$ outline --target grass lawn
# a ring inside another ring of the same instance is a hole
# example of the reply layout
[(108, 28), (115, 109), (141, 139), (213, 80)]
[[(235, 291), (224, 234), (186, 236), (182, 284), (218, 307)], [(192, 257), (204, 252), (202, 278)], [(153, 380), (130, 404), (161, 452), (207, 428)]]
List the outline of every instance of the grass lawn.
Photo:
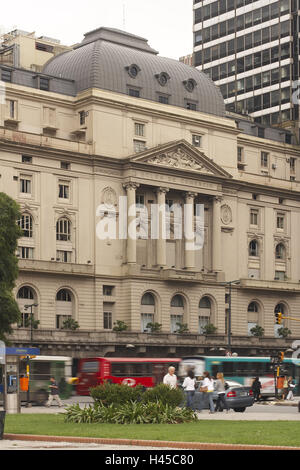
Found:
[(26, 414), (22, 415), (6, 415), (4, 433), (86, 437), (112, 438), (154, 440), (180, 441), (187, 442), (205, 442), (241, 444), (250, 444), (292, 446), (300, 446), (300, 426), (298, 422), (282, 421), (278, 422), (248, 421), (241, 422), (233, 421), (215, 421), (203, 420), (193, 423), (173, 425), (158, 424), (138, 425), (94, 424), (77, 424), (65, 423), (62, 414), (53, 415), (45, 414)]

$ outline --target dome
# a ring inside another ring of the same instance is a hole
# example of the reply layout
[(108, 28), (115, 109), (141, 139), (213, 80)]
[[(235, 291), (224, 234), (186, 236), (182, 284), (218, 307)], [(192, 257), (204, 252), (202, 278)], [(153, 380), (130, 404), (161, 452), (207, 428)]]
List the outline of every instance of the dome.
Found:
[(149, 46), (146, 39), (118, 30), (106, 28), (101, 28), (86, 34), (83, 41), (71, 50), (56, 56), (46, 63), (43, 69), (43, 73), (57, 77), (74, 80), (77, 93), (90, 88), (98, 88), (124, 94), (128, 94), (152, 101), (161, 102), (219, 116), (225, 116), (225, 107), (223, 98), (219, 89), (209, 77), (195, 68), (175, 60), (159, 56), (157, 52)]

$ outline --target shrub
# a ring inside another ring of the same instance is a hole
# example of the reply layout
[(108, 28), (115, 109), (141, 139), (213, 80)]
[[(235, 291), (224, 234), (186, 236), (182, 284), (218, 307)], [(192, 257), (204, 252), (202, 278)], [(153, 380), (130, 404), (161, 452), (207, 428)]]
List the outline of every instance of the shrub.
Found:
[(75, 331), (75, 330), (79, 328), (79, 323), (75, 320), (73, 318), (69, 318), (65, 320), (62, 325), (62, 329), (67, 329)]
[(142, 402), (129, 402), (121, 404), (105, 406), (101, 403), (96, 403), (92, 406), (81, 409), (79, 404), (69, 406), (64, 414), (65, 422), (80, 423), (102, 423), (125, 424), (172, 424), (195, 421), (197, 418), (195, 414), (190, 408), (178, 408), (158, 402), (140, 403)]
[(143, 403), (159, 402), (165, 405), (169, 405), (175, 407), (180, 405), (184, 399), (184, 395), (182, 390), (178, 388), (172, 389), (164, 384), (160, 384), (153, 388), (148, 388), (142, 395), (141, 399)]
[(264, 334), (264, 328), (263, 328), (259, 325), (254, 326), (256, 327), (251, 328), (250, 333), (255, 337), (262, 337)]
[(203, 327), (203, 334), (206, 335), (214, 334), (217, 330), (217, 328), (212, 324), (210, 323), (208, 324)]
[(156, 323), (151, 323), (151, 322), (146, 325), (147, 330), (149, 328), (151, 331), (151, 333), (160, 332), (162, 327), (162, 324), (155, 322)]
[(282, 327), (277, 330), (279, 336), (283, 338), (286, 338), (293, 333), (291, 331), (289, 328), (285, 327)]
[(113, 384), (106, 382), (105, 383), (96, 387), (90, 389), (90, 394), (96, 402), (101, 402), (104, 406), (108, 406), (111, 404), (117, 405), (116, 404), (126, 403), (132, 401), (140, 401), (143, 390), (143, 386), (139, 385), (135, 387), (131, 387), (127, 385)]
[(188, 333), (189, 331), (188, 325), (185, 323), (176, 322), (177, 328), (175, 332), (175, 333), (180, 334)]
[(118, 320), (114, 323), (113, 331), (118, 332), (126, 331), (128, 329), (128, 325), (125, 322)]

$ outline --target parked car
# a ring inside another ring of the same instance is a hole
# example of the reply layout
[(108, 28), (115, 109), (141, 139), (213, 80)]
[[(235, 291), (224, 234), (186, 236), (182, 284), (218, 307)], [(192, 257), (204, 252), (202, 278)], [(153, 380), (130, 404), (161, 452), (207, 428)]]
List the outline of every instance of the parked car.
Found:
[[(236, 412), (245, 412), (246, 408), (252, 406), (254, 401), (253, 393), (250, 386), (244, 386), (237, 382), (227, 380), (226, 383), (230, 386), (225, 392), (225, 399), (228, 407)], [(196, 390), (194, 398), (194, 403), (195, 409), (200, 409), (200, 401), (203, 397), (203, 393)], [(215, 390), (213, 393), (213, 399), (215, 403), (217, 400), (217, 393)], [(204, 408), (209, 408), (208, 401), (209, 400), (205, 400), (205, 404)]]

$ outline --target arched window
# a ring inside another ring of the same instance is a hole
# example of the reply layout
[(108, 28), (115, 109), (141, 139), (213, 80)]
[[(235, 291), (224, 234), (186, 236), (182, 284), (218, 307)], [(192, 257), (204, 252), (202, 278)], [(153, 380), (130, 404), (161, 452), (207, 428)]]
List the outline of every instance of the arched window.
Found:
[(73, 294), (68, 289), (62, 289), (57, 292), (56, 299), (56, 328), (60, 329), (64, 327), (64, 322), (68, 320), (73, 318), (74, 314), (74, 299)]
[(286, 307), (283, 303), (279, 303), (275, 306), (274, 313), (274, 323), (275, 321), (274, 327), (274, 331), (275, 337), (279, 337), (278, 330), (283, 327), (285, 326), (285, 320), (283, 319), (281, 320), (281, 324), (276, 324), (276, 319), (275, 314), (277, 313), (281, 313), (284, 317), (287, 313), (287, 309)]
[(210, 323), (212, 323), (211, 318), (211, 300), (206, 296), (202, 297), (199, 303), (199, 309), (198, 326), (198, 330), (200, 334), (203, 334), (205, 330), (206, 325)]
[[(25, 308), (25, 306), (30, 305), (36, 304), (37, 300), (37, 296), (35, 290), (28, 286), (24, 286), (19, 289), (17, 296), (17, 301), (21, 314), (21, 318), (18, 327), (26, 328), (30, 327), (30, 322), (31, 308)], [(36, 306), (32, 307), (33, 319), (34, 319), (36, 311)]]
[(257, 240), (252, 240), (249, 244), (249, 256), (256, 257), (258, 257), (259, 253), (259, 246)]
[(285, 247), (283, 243), (280, 243), (276, 245), (276, 248), (275, 253), (276, 259), (281, 259), (281, 260), (285, 259)]
[(252, 336), (254, 334), (250, 331), (254, 328), (258, 325), (259, 325), (259, 306), (257, 302), (253, 301), (248, 305), (247, 313), (248, 331), (248, 336)]
[(150, 323), (154, 323), (155, 315), (155, 298), (153, 294), (149, 292), (148, 292), (143, 295), (143, 296), (141, 300), (141, 331), (143, 332), (147, 332), (151, 331), (149, 327), (147, 325)]
[(180, 325), (184, 323), (184, 299), (181, 295), (177, 294), (172, 298), (171, 303), (171, 314), (170, 318), (171, 326), (171, 332), (174, 333), (179, 329), (179, 325)]
[(183, 298), (181, 295), (175, 295), (172, 299), (171, 303), (171, 307), (178, 307), (182, 308), (184, 307), (184, 303)]
[(29, 214), (22, 214), (21, 218), (19, 219), (18, 224), (21, 229), (23, 232), (23, 237), (30, 238), (34, 237), (33, 236), (33, 220), (31, 215)]
[(71, 239), (71, 222), (66, 218), (62, 218), (57, 221), (56, 228), (56, 237), (57, 241), (70, 241)]

